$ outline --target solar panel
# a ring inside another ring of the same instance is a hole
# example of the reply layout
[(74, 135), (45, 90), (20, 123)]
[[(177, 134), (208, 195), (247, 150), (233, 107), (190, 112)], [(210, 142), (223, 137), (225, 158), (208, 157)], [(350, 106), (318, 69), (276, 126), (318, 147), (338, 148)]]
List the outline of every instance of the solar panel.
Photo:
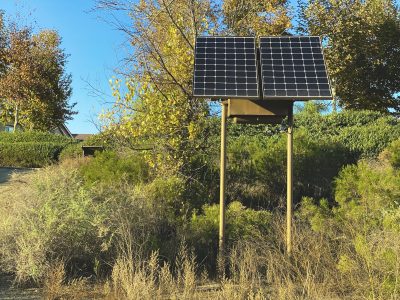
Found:
[(332, 98), (321, 45), (320, 37), (260, 37), (260, 47), (263, 99), (305, 100), (314, 99), (328, 99)]
[(259, 98), (259, 93), (256, 52), (255, 37), (198, 37), (196, 40), (194, 78), (194, 85), (193, 96), (198, 97), (221, 98), (242, 98), (255, 99)]

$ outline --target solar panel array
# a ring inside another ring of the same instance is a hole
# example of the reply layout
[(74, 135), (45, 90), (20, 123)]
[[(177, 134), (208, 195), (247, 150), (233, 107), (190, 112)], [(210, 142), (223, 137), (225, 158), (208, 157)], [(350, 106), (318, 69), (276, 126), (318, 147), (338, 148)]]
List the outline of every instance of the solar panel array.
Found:
[(325, 99), (332, 98), (331, 92), (319, 37), (260, 37), (259, 59), (257, 55), (256, 42), (254, 37), (198, 37), (196, 41), (194, 80), (193, 96), (198, 97), (220, 98), (222, 99), (235, 98), (296, 100)]
[(326, 70), (319, 37), (260, 37), (260, 44), (261, 64), (263, 91), (263, 99), (270, 99), (274, 98), (285, 99), (294, 99), (298, 98), (303, 100), (310, 99), (323, 99), (332, 98)]
[(199, 37), (196, 41), (194, 81), (194, 96), (200, 97), (223, 98), (244, 98), (255, 99), (259, 98), (256, 51), (255, 41), (255, 37)]

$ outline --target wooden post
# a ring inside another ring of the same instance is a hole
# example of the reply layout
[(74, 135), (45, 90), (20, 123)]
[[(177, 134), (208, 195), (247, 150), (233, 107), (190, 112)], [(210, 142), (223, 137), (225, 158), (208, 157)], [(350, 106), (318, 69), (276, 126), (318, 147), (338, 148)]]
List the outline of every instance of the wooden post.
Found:
[(227, 108), (227, 103), (223, 102), (221, 105), (221, 138), (220, 161), (220, 205), (219, 228), (219, 241), (218, 264), (218, 271), (221, 278), (224, 277), (225, 269), (225, 203), (226, 199), (225, 195), (226, 163), (226, 130)]
[(292, 248), (292, 214), (293, 192), (293, 104), (289, 107), (288, 120), (287, 143), (287, 221), (286, 236), (286, 240), (287, 254), (290, 255)]

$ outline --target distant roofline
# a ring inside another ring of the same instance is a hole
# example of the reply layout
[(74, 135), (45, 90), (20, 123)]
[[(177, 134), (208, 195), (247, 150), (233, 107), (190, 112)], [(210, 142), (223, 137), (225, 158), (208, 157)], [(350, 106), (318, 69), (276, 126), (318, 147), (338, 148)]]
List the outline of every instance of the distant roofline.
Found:
[(60, 125), (59, 126), (60, 131), (64, 131), (64, 134), (70, 137), (70, 138), (74, 138), (73, 135), (64, 123), (63, 123)]

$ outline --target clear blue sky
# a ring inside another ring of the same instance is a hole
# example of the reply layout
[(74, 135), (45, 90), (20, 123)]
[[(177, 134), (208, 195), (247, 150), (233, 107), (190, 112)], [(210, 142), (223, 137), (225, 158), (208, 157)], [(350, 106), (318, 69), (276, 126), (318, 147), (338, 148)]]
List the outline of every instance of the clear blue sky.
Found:
[(99, 19), (99, 12), (91, 11), (96, 3), (92, 0), (0, 0), (0, 9), (5, 11), (7, 17), (15, 18), (19, 13), (22, 17), (23, 23), (33, 25), (38, 30), (47, 28), (57, 30), (63, 40), (62, 46), (69, 55), (68, 71), (73, 77), (73, 93), (70, 102), (77, 102), (76, 109), (78, 113), (67, 125), (72, 133), (95, 133), (98, 129), (88, 120), (96, 119), (106, 100), (103, 96), (96, 96), (87, 83), (106, 93), (111, 94), (108, 81), (113, 74), (112, 70), (117, 66), (126, 53), (124, 49), (124, 36), (110, 25)]

